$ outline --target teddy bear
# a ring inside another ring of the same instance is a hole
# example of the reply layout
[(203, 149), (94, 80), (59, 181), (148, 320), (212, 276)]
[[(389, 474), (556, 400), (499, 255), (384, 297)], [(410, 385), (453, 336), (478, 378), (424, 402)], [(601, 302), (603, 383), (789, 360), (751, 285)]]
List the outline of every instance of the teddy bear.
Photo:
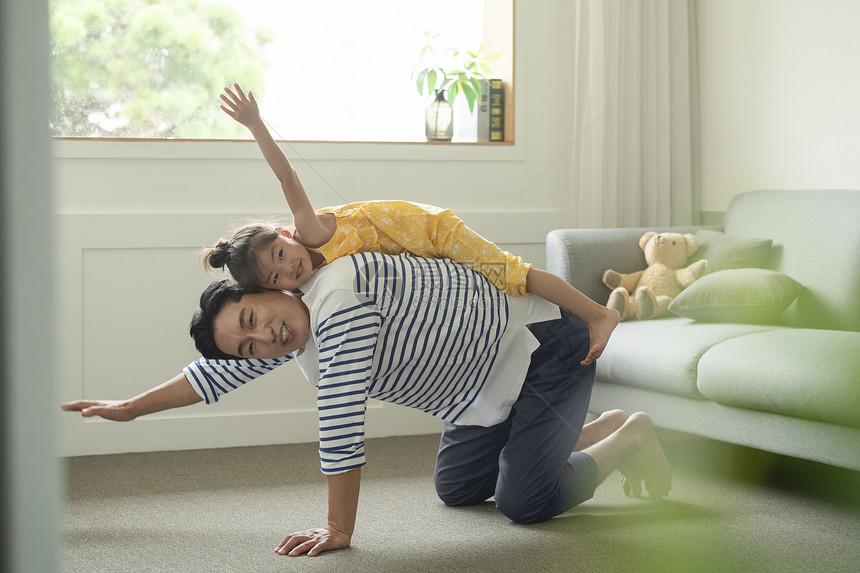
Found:
[(708, 261), (702, 259), (686, 267), (682, 267), (698, 247), (695, 235), (691, 234), (646, 232), (640, 239), (639, 246), (643, 251), (648, 265), (646, 269), (627, 274), (607, 269), (602, 278), (604, 284), (612, 290), (606, 306), (615, 309), (620, 313), (622, 320), (656, 318), (667, 314), (669, 304), (681, 291), (707, 272)]

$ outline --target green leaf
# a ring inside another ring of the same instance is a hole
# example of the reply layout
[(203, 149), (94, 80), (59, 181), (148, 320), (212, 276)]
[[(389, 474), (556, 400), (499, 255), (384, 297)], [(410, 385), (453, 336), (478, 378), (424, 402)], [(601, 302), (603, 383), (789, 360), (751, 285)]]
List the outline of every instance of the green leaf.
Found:
[(448, 103), (452, 108), (454, 103), (459, 93), (459, 82), (454, 82), (448, 89)]
[(476, 97), (473, 89), (469, 83), (463, 84), (463, 93), (465, 94), (470, 113), (474, 113), (474, 108)]
[(472, 79), (470, 83), (475, 94), (476, 101), (481, 101), (482, 97), (482, 82), (478, 79)]
[(423, 87), (426, 76), (427, 77), (429, 70), (424, 68), (419, 74), (417, 78), (416, 83), (417, 89), (420, 95), (424, 95)]
[(435, 69), (431, 69), (427, 75), (428, 81), (428, 94), (434, 90), (436, 86), (437, 80), (437, 73)]

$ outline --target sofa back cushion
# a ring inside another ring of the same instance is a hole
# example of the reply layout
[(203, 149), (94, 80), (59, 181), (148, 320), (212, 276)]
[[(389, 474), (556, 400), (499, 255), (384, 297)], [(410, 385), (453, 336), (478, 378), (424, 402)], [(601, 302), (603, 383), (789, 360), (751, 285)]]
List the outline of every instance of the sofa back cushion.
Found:
[(774, 244), (766, 267), (784, 273), (806, 288), (783, 315), (783, 322), (789, 326), (860, 331), (860, 190), (805, 190), (773, 191), (763, 190), (740, 194), (733, 198), (725, 214), (724, 229), (727, 235), (772, 239)]

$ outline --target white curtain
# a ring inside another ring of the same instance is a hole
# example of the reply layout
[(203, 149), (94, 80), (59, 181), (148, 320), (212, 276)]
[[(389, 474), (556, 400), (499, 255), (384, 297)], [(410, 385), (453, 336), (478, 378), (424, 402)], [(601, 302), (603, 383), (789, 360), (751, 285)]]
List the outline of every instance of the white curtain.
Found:
[(573, 157), (572, 227), (612, 227), (686, 225), (699, 223), (699, 192), (695, 0), (576, 0), (574, 31), (575, 35), (575, 117)]

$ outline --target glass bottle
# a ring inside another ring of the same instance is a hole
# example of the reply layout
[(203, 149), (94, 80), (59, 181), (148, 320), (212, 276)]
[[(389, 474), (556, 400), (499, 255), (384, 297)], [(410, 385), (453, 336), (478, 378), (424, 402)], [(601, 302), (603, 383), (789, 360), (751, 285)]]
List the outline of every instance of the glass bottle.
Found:
[(435, 99), (427, 106), (425, 113), (425, 134), (428, 141), (451, 141), (453, 134), (453, 108), (448, 104), (445, 90), (437, 90)]

